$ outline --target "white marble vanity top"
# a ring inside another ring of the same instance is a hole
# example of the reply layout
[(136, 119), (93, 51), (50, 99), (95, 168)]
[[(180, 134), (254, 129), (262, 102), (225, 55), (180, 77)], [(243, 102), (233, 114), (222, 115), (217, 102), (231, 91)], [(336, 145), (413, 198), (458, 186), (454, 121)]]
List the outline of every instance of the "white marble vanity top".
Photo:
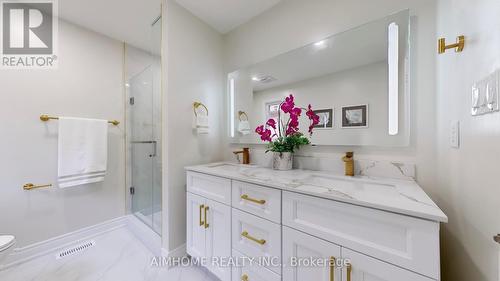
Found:
[(447, 222), (448, 218), (442, 211), (428, 196), (415, 181), (368, 177), (364, 176), (348, 177), (327, 172), (304, 170), (278, 171), (254, 165), (244, 165), (229, 163), (214, 163), (210, 164), (185, 167), (186, 170), (247, 182), (300, 193), (357, 205), (364, 206), (439, 222)]

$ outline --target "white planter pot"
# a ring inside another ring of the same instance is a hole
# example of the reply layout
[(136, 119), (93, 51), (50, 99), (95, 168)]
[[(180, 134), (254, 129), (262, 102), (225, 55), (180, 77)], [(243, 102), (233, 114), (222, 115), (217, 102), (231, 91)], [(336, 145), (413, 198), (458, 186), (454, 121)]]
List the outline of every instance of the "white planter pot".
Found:
[(283, 170), (281, 171), (291, 170), (293, 166), (293, 153), (289, 152), (273, 152), (273, 165), (272, 165), (274, 170)]

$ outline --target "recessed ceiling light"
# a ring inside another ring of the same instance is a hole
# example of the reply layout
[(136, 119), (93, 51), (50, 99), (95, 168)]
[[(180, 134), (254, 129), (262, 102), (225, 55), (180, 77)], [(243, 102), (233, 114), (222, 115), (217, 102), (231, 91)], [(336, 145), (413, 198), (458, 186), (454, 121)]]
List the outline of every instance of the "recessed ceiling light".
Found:
[(277, 79), (269, 75), (260, 75), (258, 76), (253, 76), (252, 79), (253, 81), (261, 83), (268, 83), (277, 80)]
[(319, 41), (313, 44), (316, 45), (314, 46), (321, 47), (325, 45), (325, 40), (320, 40), (322, 41)]

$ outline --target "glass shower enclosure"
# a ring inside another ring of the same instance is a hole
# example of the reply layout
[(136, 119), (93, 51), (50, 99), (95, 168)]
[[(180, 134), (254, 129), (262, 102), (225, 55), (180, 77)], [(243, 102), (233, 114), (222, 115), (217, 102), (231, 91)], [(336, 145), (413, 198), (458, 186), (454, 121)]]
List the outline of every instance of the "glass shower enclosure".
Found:
[(161, 234), (162, 214), (162, 165), (161, 138), (162, 134), (161, 127), (161, 97), (161, 16), (151, 24), (151, 38), (149, 48), (137, 47), (125, 44), (125, 56), (127, 108), (127, 147), (128, 151), (127, 164), (127, 183), (129, 187), (129, 198), (130, 212), (157, 233)]

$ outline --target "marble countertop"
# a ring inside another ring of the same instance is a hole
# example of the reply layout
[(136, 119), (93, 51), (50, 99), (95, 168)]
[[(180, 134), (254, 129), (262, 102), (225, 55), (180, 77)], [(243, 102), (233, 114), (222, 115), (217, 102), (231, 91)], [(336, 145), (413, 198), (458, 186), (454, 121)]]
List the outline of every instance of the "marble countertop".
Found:
[(439, 222), (447, 222), (448, 218), (443, 212), (422, 189), (415, 181), (408, 179), (391, 179), (376, 177), (361, 176), (349, 177), (328, 172), (302, 170), (278, 171), (254, 165), (244, 165), (223, 162), (203, 165), (191, 166), (184, 168), (188, 171), (192, 171), (270, 187), (314, 196), (377, 209)]

